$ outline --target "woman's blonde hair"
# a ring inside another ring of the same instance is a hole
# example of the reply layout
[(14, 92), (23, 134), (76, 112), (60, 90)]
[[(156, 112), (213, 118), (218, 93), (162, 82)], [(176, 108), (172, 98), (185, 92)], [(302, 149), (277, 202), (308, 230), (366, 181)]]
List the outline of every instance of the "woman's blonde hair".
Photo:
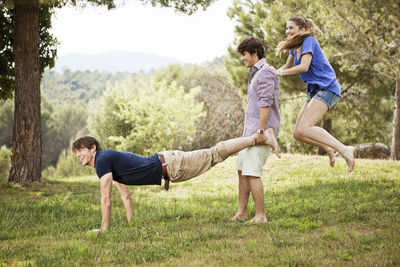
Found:
[(314, 23), (312, 19), (305, 19), (301, 17), (297, 16), (291, 18), (287, 21), (293, 21), (299, 28), (300, 29), (305, 29), (305, 31), (304, 32), (300, 32), (294, 35), (279, 43), (276, 49), (276, 54), (280, 56), (282, 52), (284, 52), (295, 49), (301, 46), (304, 40), (307, 36), (314, 36), (319, 33), (321, 33), (321, 31), (318, 26)]

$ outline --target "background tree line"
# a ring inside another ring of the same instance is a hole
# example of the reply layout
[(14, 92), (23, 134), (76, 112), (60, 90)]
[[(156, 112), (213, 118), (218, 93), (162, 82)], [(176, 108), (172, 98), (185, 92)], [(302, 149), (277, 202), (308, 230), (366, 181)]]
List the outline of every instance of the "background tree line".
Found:
[[(71, 141), (81, 135), (88, 134), (95, 135), (106, 148), (125, 150), (145, 155), (166, 149), (177, 149), (192, 150), (211, 146), (220, 140), (240, 136), (243, 130), (244, 106), (244, 97), (237, 88), (232, 85), (225, 70), (221, 58), (205, 66), (193, 65), (172, 65), (146, 75), (141, 74), (119, 73), (115, 74), (83, 71), (72, 72), (67, 69), (61, 74), (52, 71), (45, 73), (42, 83), (42, 104), (43, 168), (50, 166), (51, 174), (64, 175), (77, 175), (91, 171), (80, 167), (70, 150)], [(355, 90), (354, 93), (330, 113), (335, 117), (332, 132), (347, 144), (379, 141), (389, 145), (391, 136), (392, 101), (383, 97), (367, 97)], [(284, 152), (297, 153), (315, 153), (314, 148), (295, 141), (292, 137), (292, 131), (298, 111), (303, 103), (305, 94), (301, 90), (288, 93), (281, 89), (281, 110), (282, 124), (279, 137), (279, 141)], [(0, 144), (10, 147), (13, 112), (13, 101), (8, 101), (0, 103), (0, 127), (5, 130), (0, 133)], [(380, 126), (380, 131), (369, 129), (371, 124)], [(359, 106), (360, 100), (364, 104)]]
[[(171, 66), (146, 75), (121, 73), (113, 74), (94, 72), (73, 72), (65, 70), (63, 74), (48, 72), (42, 77), (45, 67), (53, 67), (56, 53), (56, 41), (49, 33), (52, 11), (65, 5), (68, 1), (27, 2), (15, 0), (0, 3), (2, 28), (0, 88), (0, 96), (3, 100), (14, 96), (14, 100), (0, 101), (0, 145), (13, 146), (15, 156), (12, 163), (12, 181), (38, 180), (37, 166), (45, 167), (56, 163), (61, 151), (68, 148), (71, 140), (78, 135), (86, 133), (96, 134), (110, 148), (133, 150), (143, 154), (162, 149), (194, 149), (209, 146), (219, 140), (241, 135), (243, 123), (243, 108), (246, 94), (248, 74), (235, 49), (241, 40), (249, 36), (257, 36), (265, 43), (267, 62), (279, 68), (285, 61), (287, 56), (277, 57), (274, 52), (277, 43), (285, 38), (285, 24), (287, 19), (295, 14), (312, 19), (321, 27), (323, 34), (317, 37), (325, 53), (336, 72), (343, 91), (342, 101), (321, 121), (321, 125), (347, 144), (370, 142), (382, 142), (391, 146), (392, 159), (400, 159), (400, 110), (399, 65), (396, 59), (399, 55), (400, 3), (395, 0), (296, 1), (242, 0), (234, 1), (227, 14), (236, 22), (235, 37), (225, 60), (225, 70), (220, 66), (223, 60), (217, 59), (207, 66)], [(282, 118), (282, 124), (279, 140), (285, 152), (313, 153), (313, 147), (294, 141), (291, 135), (296, 116), (305, 98), (305, 89), (298, 76), (280, 78), (281, 86), (280, 98)], [(189, 1), (150, 1), (154, 5), (171, 6), (178, 10), (189, 13), (195, 11), (200, 3)], [(108, 0), (93, 2), (113, 8), (115, 2)], [(35, 28), (21, 22), (24, 16), (24, 22), (37, 21)], [(31, 131), (35, 132), (27, 140), (21, 135)], [(29, 50), (32, 45), (39, 44), (39, 51)], [(210, 4), (211, 0), (201, 2), (203, 9)], [(21, 155), (31, 157), (31, 162), (21, 159)], [(74, 6), (92, 1), (73, 2)], [(82, 114), (89, 114), (89, 121), (84, 120)], [(41, 79), (42, 95), (38, 84)], [(62, 157), (69, 157), (68, 151)], [(28, 35), (37, 32), (35, 36)]]
[[(42, 82), (42, 123), (43, 149), (42, 167), (57, 167), (60, 175), (73, 175), (82, 170), (70, 150), (70, 144), (78, 136), (89, 134), (95, 135), (106, 148), (126, 150), (145, 155), (168, 149), (178, 149), (193, 150), (211, 146), (220, 140), (240, 136), (242, 132), (244, 114), (242, 107), (242, 100), (236, 88), (231, 85), (223, 68), (223, 59), (218, 59), (204, 66), (192, 65), (172, 65), (148, 74), (119, 73), (115, 74), (94, 72), (73, 72), (66, 70), (61, 74), (52, 71), (45, 73)], [(0, 126), (5, 130), (0, 133), (0, 145), (11, 147), (13, 118), (13, 101), (0, 102)]]

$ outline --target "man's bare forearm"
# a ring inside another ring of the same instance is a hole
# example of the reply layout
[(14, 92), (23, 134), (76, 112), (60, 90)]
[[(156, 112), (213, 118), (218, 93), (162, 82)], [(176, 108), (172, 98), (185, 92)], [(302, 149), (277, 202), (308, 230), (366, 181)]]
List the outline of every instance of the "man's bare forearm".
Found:
[(130, 193), (129, 195), (124, 197), (122, 196), (121, 196), (123, 203), (124, 206), (126, 211), (126, 215), (128, 223), (132, 220), (130, 219), (132, 218), (134, 213), (132, 199)]
[(101, 202), (102, 221), (101, 230), (103, 231), (108, 229), (110, 221), (111, 211), (111, 200), (112, 178), (112, 173), (110, 172), (101, 177), (100, 180)]
[(271, 107), (264, 107), (259, 109), (259, 120), (258, 129), (260, 129), (264, 130), (268, 121), (269, 114), (270, 108)]
[(126, 212), (127, 220), (129, 223), (131, 219), (132, 218), (134, 213), (132, 201), (131, 196), (131, 194), (127, 185), (122, 184), (115, 181), (114, 183), (121, 195), (121, 199), (125, 208)]
[(107, 197), (102, 197), (101, 200), (102, 219), (101, 230), (103, 231), (108, 229), (110, 221), (111, 209), (111, 198)]
[[(259, 111), (259, 120), (258, 129), (264, 130), (266, 126), (268, 119), (270, 107), (266, 107), (264, 108), (260, 108)], [(256, 146), (257, 144), (261, 144), (265, 142), (265, 136), (262, 134), (256, 134), (255, 139)]]

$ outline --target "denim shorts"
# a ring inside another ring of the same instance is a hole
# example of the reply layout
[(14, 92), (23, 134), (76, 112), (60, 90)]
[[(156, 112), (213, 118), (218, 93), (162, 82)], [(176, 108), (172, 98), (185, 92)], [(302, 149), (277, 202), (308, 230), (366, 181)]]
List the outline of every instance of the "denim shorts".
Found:
[(325, 103), (328, 107), (328, 109), (330, 109), (340, 100), (340, 96), (328, 90), (324, 89), (317, 89), (310, 93), (309, 93), (306, 101), (309, 102), (310, 102), (312, 98), (315, 98), (320, 100)]

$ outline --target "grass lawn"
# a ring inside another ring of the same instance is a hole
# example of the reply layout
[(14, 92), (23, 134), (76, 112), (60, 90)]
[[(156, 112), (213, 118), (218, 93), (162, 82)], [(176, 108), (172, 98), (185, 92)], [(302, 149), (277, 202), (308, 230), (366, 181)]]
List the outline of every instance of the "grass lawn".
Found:
[[(338, 159), (336, 167), (330, 168), (327, 157), (308, 156), (285, 154), (280, 160), (273, 156), (267, 161), (262, 178), (264, 186), (266, 213), (270, 223), (263, 225), (248, 224), (241, 222), (229, 222), (237, 210), (238, 180), (235, 171), (236, 158), (232, 157), (202, 176), (186, 182), (171, 185), (167, 192), (158, 186), (131, 187), (135, 212), (134, 220), (128, 225), (125, 220), (125, 211), (117, 191), (113, 188), (113, 203), (110, 230), (103, 233), (92, 233), (91, 229), (101, 227), (99, 183), (97, 177), (75, 177), (46, 179), (46, 183), (23, 186), (8, 184), (0, 184), (0, 266), (27, 266), (98, 266), (128, 266), (145, 264), (151, 266), (273, 266), (278, 265), (321, 266), (400, 266), (400, 162), (376, 160), (358, 160), (354, 171), (349, 175), (343, 159)], [(249, 219), (255, 214), (252, 198), (249, 203)]]

